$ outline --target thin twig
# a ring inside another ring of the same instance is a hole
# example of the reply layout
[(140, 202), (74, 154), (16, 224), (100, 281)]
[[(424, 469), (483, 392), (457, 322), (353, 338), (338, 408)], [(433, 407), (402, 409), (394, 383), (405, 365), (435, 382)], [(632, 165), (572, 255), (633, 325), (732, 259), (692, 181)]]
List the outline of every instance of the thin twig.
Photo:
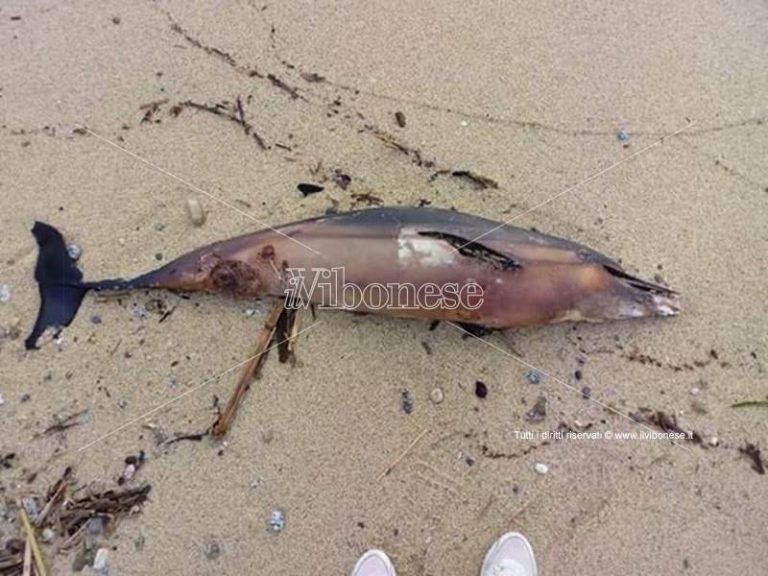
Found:
[(36, 538), (35, 532), (25, 509), (20, 501), (16, 504), (18, 505), (19, 513), (27, 538), (27, 543), (31, 548), (35, 563), (36, 572), (38, 576), (47, 576), (47, 572), (42, 554)]
[(23, 572), (22, 576), (31, 576), (32, 570), (32, 551), (31, 546), (28, 539), (25, 543), (25, 546), (23, 560)]
[(378, 476), (376, 480), (379, 481), (389, 474), (415, 447), (422, 438), (428, 433), (429, 429), (427, 428), (422, 431), (411, 443), (406, 449), (403, 453)]
[(263, 329), (258, 338), (253, 357), (245, 366), (238, 382), (224, 409), (212, 426), (211, 430), (212, 436), (220, 438), (224, 436), (233, 422), (240, 404), (251, 383), (258, 375), (266, 357), (266, 352), (274, 334), (278, 320), (284, 309), (284, 299), (279, 299), (275, 304), (266, 321)]

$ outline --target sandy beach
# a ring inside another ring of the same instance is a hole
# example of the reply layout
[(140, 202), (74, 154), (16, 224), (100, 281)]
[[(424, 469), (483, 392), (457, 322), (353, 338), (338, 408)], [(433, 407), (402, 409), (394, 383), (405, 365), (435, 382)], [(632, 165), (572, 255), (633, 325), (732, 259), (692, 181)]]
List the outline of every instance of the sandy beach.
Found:
[[(295, 575), (348, 574), (359, 554), (372, 547), (387, 550), (402, 576), (475, 576), (488, 546), (505, 530), (526, 533), (536, 552), (540, 575), (617, 574), (765, 575), (768, 481), (762, 467), (768, 453), (768, 227), (768, 5), (763, 2), (633, 2), (375, 3), (233, 1), (175, 2), (4, 2), (0, 12), (0, 546), (24, 535), (15, 501), (35, 497), (44, 505), (51, 486), (72, 466), (74, 494), (152, 486), (147, 500), (107, 530), (91, 530), (67, 551), (59, 550), (66, 538), (56, 532), (40, 544), (50, 574), (92, 574)], [(618, 259), (629, 272), (678, 290), (684, 311), (678, 317), (595, 324), (561, 324), (466, 338), (452, 325), (323, 310), (305, 319), (294, 366), (271, 356), (244, 400), (227, 439), (167, 440), (205, 431), (230, 395), (271, 304), (147, 290), (106, 298), (89, 294), (72, 324), (31, 352), (23, 347), (40, 305), (34, 272), (38, 249), (29, 230), (37, 219), (52, 224), (83, 251), (77, 263), (87, 279), (136, 276), (204, 244), (306, 217), (383, 205), (451, 208), (574, 240)], [(672, 424), (694, 436), (679, 443), (638, 436)], [(128, 455), (147, 455), (132, 478), (118, 486)], [(193, 225), (187, 207), (191, 199), (203, 206), (205, 223)], [(108, 565), (99, 572), (92, 567), (98, 549), (108, 549)], [(276, 532), (267, 524), (278, 509), (286, 524)], [(299, 183), (316, 183), (324, 190), (304, 197)], [(529, 413), (546, 399), (543, 418)]]

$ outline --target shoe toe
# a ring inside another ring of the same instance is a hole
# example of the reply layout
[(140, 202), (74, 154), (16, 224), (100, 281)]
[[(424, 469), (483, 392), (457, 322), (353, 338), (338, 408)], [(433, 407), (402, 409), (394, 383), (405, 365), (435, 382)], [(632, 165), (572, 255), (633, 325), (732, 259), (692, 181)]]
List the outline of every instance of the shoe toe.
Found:
[(393, 566), (386, 554), (378, 550), (368, 550), (358, 561), (350, 576), (396, 576)]

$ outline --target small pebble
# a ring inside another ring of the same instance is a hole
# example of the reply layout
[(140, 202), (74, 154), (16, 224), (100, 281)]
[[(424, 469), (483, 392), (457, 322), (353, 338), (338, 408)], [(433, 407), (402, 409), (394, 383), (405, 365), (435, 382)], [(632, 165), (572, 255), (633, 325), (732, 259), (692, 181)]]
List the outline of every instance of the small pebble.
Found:
[(9, 286), (3, 283), (0, 287), (0, 302), (5, 303), (10, 302), (11, 298), (11, 291)]
[(478, 398), (483, 399), (487, 397), (488, 391), (486, 384), (483, 382), (478, 380), (475, 384), (475, 393)]
[(278, 533), (284, 529), (285, 525), (285, 515), (280, 509), (276, 509), (271, 512), (270, 517), (267, 523), (268, 529), (272, 532)]
[(37, 501), (31, 497), (22, 498), (22, 505), (27, 513), (31, 521), (35, 521), (39, 515), (40, 511)]
[(297, 187), (300, 193), (305, 197), (307, 197), (313, 194), (323, 191), (325, 187), (310, 183), (300, 183)]
[(708, 440), (708, 444), (713, 447), (717, 447), (719, 444), (719, 439), (718, 437), (713, 435)]
[(217, 559), (221, 554), (221, 549), (219, 544), (215, 541), (210, 541), (206, 546), (206, 550), (205, 554), (208, 559), (213, 560)]
[(549, 466), (547, 464), (543, 463), (536, 463), (534, 467), (535, 472), (541, 475), (545, 475), (547, 474), (549, 470)]
[(412, 414), (414, 407), (414, 402), (412, 397), (409, 391), (404, 388), (401, 392), (400, 404), (403, 411), (407, 414)]
[(539, 384), (541, 381), (541, 374), (537, 371), (533, 370), (529, 370), (525, 375), (527, 382), (531, 384)]
[(46, 543), (50, 542), (54, 539), (55, 535), (55, 533), (53, 529), (47, 527), (42, 530), (41, 535), (41, 540)]
[(399, 111), (395, 113), (395, 119), (397, 124), (400, 128), (404, 128), (406, 125), (406, 121), (405, 114), (401, 111)]
[(100, 316), (96, 315), (92, 315), (90, 319), (90, 322), (95, 325), (101, 324), (102, 323), (102, 319)]
[(136, 466), (133, 464), (128, 464), (125, 468), (123, 472), (123, 477), (125, 481), (127, 481), (131, 480), (134, 476), (136, 472)]
[(190, 220), (194, 226), (199, 227), (203, 225), (206, 219), (206, 215), (199, 201), (193, 198), (187, 199), (187, 209), (188, 215)]
[(696, 387), (693, 387), (690, 391), (691, 395), (697, 396), (700, 392), (700, 388)]
[(534, 406), (526, 414), (526, 418), (531, 422), (539, 422), (545, 419), (546, 413), (546, 399), (544, 396), (540, 396), (537, 400)]
[(5, 400), (2, 393), (0, 393), (0, 406), (4, 405), (5, 404)]
[(444, 399), (444, 395), (443, 391), (439, 388), (434, 388), (430, 393), (430, 398), (433, 403), (438, 404), (442, 403), (443, 399)]
[(591, 394), (592, 392), (590, 387), (586, 386), (584, 386), (581, 390), (582, 398), (586, 400), (588, 400), (591, 398)]
[(630, 134), (626, 126), (622, 126), (617, 133), (617, 137), (620, 143), (621, 142), (626, 148), (629, 144)]
[(93, 564), (93, 568), (98, 572), (106, 573), (108, 569), (109, 559), (109, 550), (106, 548), (99, 548), (96, 553), (95, 558)]
[(71, 260), (76, 261), (81, 257), (82, 253), (82, 249), (76, 244), (71, 244), (67, 246), (67, 254)]
[(104, 530), (104, 519), (100, 516), (96, 516), (89, 520), (87, 528), (89, 533), (95, 536), (99, 536), (103, 534)]
[(578, 381), (582, 379), (583, 377), (583, 373), (580, 369), (576, 369), (574, 373), (574, 378)]

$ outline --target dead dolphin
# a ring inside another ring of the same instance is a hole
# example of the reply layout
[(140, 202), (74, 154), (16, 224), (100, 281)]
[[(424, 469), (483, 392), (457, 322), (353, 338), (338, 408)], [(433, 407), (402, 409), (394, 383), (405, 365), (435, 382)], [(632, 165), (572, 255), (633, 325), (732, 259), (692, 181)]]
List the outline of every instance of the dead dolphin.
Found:
[[(32, 350), (46, 328), (67, 326), (73, 319), (87, 291), (155, 288), (183, 292), (205, 291), (241, 298), (284, 297), (296, 278), (295, 271), (342, 269), (344, 284), (357, 287), (356, 297), (340, 306), (326, 290), (310, 292), (308, 301), (363, 312), (384, 313), (397, 316), (452, 321), (494, 329), (501, 329), (567, 321), (587, 321), (675, 315), (678, 311), (673, 290), (633, 277), (612, 259), (574, 242), (454, 211), (431, 208), (383, 207), (313, 218), (210, 244), (186, 254), (156, 270), (134, 278), (84, 282), (77, 266), (68, 257), (62, 236), (54, 227), (37, 221), (32, 230), (40, 249), (35, 274), (42, 302), (36, 323), (25, 344)], [(426, 292), (437, 299), (433, 287), (452, 287), (448, 300), (430, 300), (438, 305), (410, 301), (410, 305), (374, 302), (364, 296), (372, 287), (411, 285), (417, 296)], [(474, 289), (472, 302), (465, 301), (460, 292), (470, 286)]]

